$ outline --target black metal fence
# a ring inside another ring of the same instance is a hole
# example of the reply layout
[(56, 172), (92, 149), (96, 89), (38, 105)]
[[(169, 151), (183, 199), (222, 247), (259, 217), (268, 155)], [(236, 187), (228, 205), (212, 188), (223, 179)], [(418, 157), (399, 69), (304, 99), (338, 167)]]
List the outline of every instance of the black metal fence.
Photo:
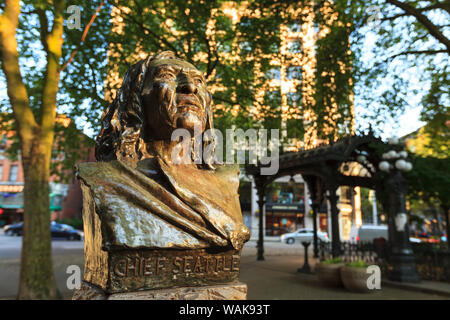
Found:
[[(450, 282), (450, 252), (447, 246), (443, 245), (426, 243), (412, 243), (411, 246), (415, 256), (417, 269), (422, 280), (440, 281), (445, 282)], [(346, 262), (361, 260), (369, 264), (378, 264), (383, 271), (389, 270), (389, 260), (390, 244), (384, 241), (376, 239), (374, 242), (361, 242), (355, 243), (345, 242), (341, 242), (339, 250), (340, 254), (340, 259)], [(331, 243), (320, 243), (320, 260), (332, 259), (332, 247)]]
[[(372, 242), (361, 242), (355, 243), (345, 242), (341, 242), (339, 250), (340, 254), (340, 259), (344, 261), (344, 262), (363, 261), (370, 264), (377, 264), (382, 262), (385, 257), (384, 253), (384, 249), (380, 249)], [(332, 258), (332, 245), (329, 241), (328, 243), (321, 242), (320, 245), (320, 257), (319, 255), (321, 261)]]
[(429, 280), (446, 282), (450, 282), (450, 252), (447, 246), (443, 245), (427, 243), (417, 243), (411, 245), (416, 261), (417, 268), (422, 280)]

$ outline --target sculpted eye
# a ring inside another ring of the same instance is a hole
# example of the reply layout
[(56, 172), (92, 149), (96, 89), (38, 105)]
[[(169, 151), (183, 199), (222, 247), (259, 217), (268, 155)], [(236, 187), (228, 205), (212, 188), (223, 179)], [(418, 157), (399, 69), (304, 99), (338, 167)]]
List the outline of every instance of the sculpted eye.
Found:
[(200, 85), (204, 84), (204, 82), (202, 78), (195, 78), (194, 80), (195, 84)]
[(171, 72), (165, 72), (161, 74), (160, 77), (163, 78), (169, 79), (171, 78), (175, 78), (175, 74)]
[(156, 73), (155, 78), (167, 79), (171, 79), (176, 77), (175, 73), (171, 71), (167, 70), (160, 70)]

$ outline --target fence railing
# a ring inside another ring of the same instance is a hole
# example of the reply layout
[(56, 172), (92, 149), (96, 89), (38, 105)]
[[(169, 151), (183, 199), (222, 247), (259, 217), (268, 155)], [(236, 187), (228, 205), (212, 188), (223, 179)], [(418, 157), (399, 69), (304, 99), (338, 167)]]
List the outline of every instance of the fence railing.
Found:
[[(379, 249), (371, 242), (361, 242), (355, 243), (345, 242), (341, 242), (339, 250), (340, 254), (340, 258), (345, 262), (362, 261), (372, 264), (377, 264), (375, 263), (381, 262), (384, 257), (383, 251)], [(328, 243), (321, 242), (320, 245), (320, 257), (319, 255), (321, 261), (332, 258), (332, 245), (329, 241)]]
[[(412, 243), (411, 246), (415, 257), (417, 269), (422, 280), (430, 280), (435, 281), (450, 282), (450, 252), (447, 246), (443, 245), (426, 243)], [(389, 270), (389, 258), (390, 246), (388, 242), (375, 240), (374, 242), (361, 242), (355, 243), (345, 242), (341, 242), (339, 250), (341, 259), (345, 262), (349, 262), (361, 260), (369, 264), (376, 264), (380, 266), (383, 272)], [(320, 254), (319, 256), (321, 261), (332, 258), (332, 243), (320, 243)]]
[(430, 280), (446, 282), (450, 282), (450, 252), (446, 245), (433, 244), (429, 243), (419, 243), (411, 245), (416, 261), (417, 269), (420, 275), (423, 280)]

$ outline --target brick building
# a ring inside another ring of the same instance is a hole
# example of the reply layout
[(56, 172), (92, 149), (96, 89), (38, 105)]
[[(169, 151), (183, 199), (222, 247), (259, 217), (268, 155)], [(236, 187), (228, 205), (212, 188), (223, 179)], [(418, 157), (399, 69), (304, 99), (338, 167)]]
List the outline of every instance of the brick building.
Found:
[[(23, 220), (23, 199), (24, 177), (22, 163), (19, 158), (18, 160), (12, 160), (7, 157), (5, 151), (12, 145), (12, 134), (8, 133), (3, 135), (0, 141), (0, 227), (9, 224)], [(77, 218), (81, 218), (82, 200), (81, 190), (79, 181), (73, 175), (68, 183), (60, 183), (58, 177), (54, 175), (50, 177), (50, 203), (51, 219), (54, 220), (66, 218), (70, 219)], [(80, 162), (86, 162), (95, 161), (94, 148), (87, 151), (87, 156)]]

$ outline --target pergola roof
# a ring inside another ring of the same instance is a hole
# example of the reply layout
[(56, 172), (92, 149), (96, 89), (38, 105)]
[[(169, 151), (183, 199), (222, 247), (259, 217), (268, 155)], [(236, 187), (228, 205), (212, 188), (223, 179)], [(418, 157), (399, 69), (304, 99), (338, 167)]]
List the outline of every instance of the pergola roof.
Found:
[(373, 188), (376, 182), (376, 177), (347, 176), (343, 174), (339, 171), (339, 167), (346, 162), (356, 162), (356, 157), (360, 154), (364, 154), (372, 165), (372, 169), (378, 167), (379, 160), (375, 154), (375, 145), (385, 145), (380, 139), (370, 133), (367, 135), (353, 135), (342, 138), (330, 144), (319, 146), (315, 148), (282, 154), (278, 157), (279, 169), (276, 174), (269, 176), (265, 176), (261, 175), (261, 169), (262, 165), (250, 165), (246, 167), (246, 172), (252, 175), (258, 180), (268, 183), (279, 177), (287, 175), (302, 174), (306, 180), (313, 177), (320, 178), (324, 184), (363, 186)]
[(331, 161), (342, 162), (347, 161), (358, 147), (362, 147), (366, 150), (370, 143), (382, 143), (381, 140), (371, 135), (365, 136), (351, 136), (340, 139), (332, 144), (322, 145), (316, 148), (301, 151), (293, 153), (286, 153), (279, 156), (280, 169), (285, 169), (294, 166), (313, 164), (319, 161)]

